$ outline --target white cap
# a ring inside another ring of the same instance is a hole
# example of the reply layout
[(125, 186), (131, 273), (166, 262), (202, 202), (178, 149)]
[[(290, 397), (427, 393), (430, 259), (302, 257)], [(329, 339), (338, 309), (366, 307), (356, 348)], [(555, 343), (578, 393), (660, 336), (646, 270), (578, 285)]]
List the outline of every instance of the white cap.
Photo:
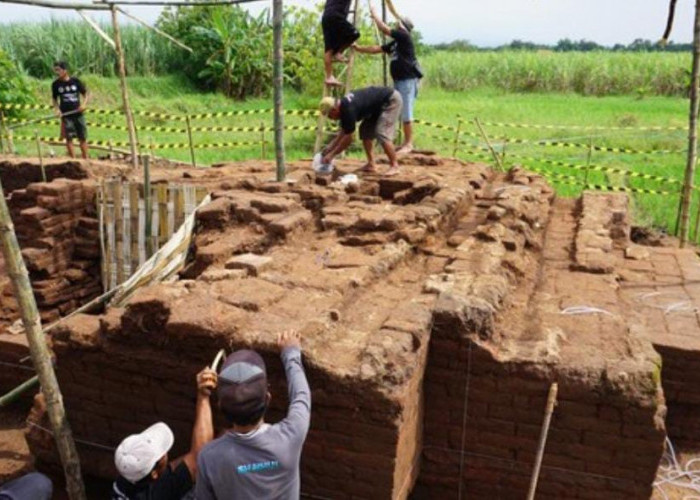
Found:
[(115, 453), (115, 464), (119, 474), (131, 482), (135, 483), (146, 477), (151, 472), (158, 461), (170, 450), (174, 442), (174, 436), (172, 431), (164, 422), (158, 422), (139, 434), (130, 435), (121, 442)]

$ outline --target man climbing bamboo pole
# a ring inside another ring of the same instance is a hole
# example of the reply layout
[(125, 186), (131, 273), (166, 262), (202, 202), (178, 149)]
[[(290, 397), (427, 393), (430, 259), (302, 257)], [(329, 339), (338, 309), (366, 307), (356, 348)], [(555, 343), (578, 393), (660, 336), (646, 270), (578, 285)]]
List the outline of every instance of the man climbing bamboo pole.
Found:
[(52, 364), (51, 355), (46, 342), (28, 274), (20, 250), (1, 184), (0, 185), (0, 243), (8, 274), (11, 279), (29, 345), (31, 357), (40, 381), (43, 394), (45, 398), (53, 433), (65, 474), (68, 495), (71, 500), (85, 500), (86, 496), (82, 479), (79, 459), (69, 424), (67, 420), (61, 394)]

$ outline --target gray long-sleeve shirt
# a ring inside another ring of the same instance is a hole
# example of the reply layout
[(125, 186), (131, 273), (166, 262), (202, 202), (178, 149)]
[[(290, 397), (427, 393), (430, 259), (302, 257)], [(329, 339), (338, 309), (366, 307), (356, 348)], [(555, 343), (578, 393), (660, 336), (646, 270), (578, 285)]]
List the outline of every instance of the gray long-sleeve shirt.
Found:
[(265, 424), (247, 435), (229, 432), (205, 446), (198, 457), (198, 472), (195, 491), (197, 500), (249, 500), (269, 499), (288, 500), (298, 500), (300, 495), (300, 485), (299, 464), (302, 447), (309, 428), (311, 404), (310, 390), (303, 368), (300, 348), (288, 347), (281, 354), (287, 378), (290, 404), (286, 418), (274, 425)]

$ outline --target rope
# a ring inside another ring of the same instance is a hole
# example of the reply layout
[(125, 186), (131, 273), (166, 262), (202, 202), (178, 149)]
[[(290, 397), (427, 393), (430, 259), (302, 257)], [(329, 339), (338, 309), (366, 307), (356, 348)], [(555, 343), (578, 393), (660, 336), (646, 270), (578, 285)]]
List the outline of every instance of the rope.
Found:
[[(637, 300), (644, 305), (663, 311), (665, 315), (675, 312), (689, 312), (694, 313), (698, 312), (698, 308), (693, 305), (692, 301), (685, 296), (677, 293), (665, 292), (649, 292), (651, 293), (642, 294), (637, 297)], [(650, 303), (648, 299), (665, 296), (669, 297), (669, 302), (664, 302)]]
[(672, 486), (676, 488), (685, 489), (697, 494), (693, 495), (683, 495), (682, 500), (696, 500), (700, 499), (700, 468), (693, 468), (696, 464), (700, 464), (700, 459), (696, 458), (688, 461), (683, 466), (679, 461), (673, 445), (670, 439), (666, 438), (666, 449), (662, 458), (666, 463), (659, 466), (659, 470), (658, 479), (652, 484), (661, 494), (665, 500), (669, 500), (670, 498), (664, 489), (665, 486)]
[[(90, 446), (107, 451), (114, 452), (116, 448), (93, 442), (73, 437), (74, 441), (85, 445)], [(38, 424), (34, 422), (28, 420), (27, 423), (30, 427), (33, 427), (41, 430), (53, 435), (53, 431)]]
[[(473, 343), (471, 339), (469, 341), (467, 367), (467, 374), (465, 383), (462, 428), (461, 445), (461, 449), (464, 450), (466, 441), (466, 430), (468, 414), (468, 398), (470, 381), (471, 369), (472, 347)], [(462, 480), (464, 468), (464, 455), (461, 455), (460, 460), (458, 488), (458, 500), (462, 500)]]
[(560, 311), (560, 314), (565, 315), (572, 315), (595, 314), (603, 314), (611, 316), (615, 316), (615, 315), (606, 310), (600, 308), (587, 306), (571, 306), (564, 309)]
[(34, 367), (7, 362), (0, 361), (0, 365), (5, 366), (22, 369), (28, 371), (35, 371)]

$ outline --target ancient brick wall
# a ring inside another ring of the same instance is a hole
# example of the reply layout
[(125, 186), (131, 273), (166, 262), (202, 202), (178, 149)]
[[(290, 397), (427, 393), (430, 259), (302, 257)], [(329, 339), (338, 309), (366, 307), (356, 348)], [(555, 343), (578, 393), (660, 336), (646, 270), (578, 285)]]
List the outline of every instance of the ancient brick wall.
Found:
[[(96, 213), (95, 189), (88, 180), (84, 182), (58, 179), (48, 183), (35, 183), (14, 191), (10, 197), (8, 204), (24, 259), (29, 272), (42, 321), (47, 324), (52, 322), (102, 293), (100, 266), (99, 229)], [(0, 301), (0, 306), (6, 314), (16, 315), (16, 307), (10, 282), (5, 282)]]

